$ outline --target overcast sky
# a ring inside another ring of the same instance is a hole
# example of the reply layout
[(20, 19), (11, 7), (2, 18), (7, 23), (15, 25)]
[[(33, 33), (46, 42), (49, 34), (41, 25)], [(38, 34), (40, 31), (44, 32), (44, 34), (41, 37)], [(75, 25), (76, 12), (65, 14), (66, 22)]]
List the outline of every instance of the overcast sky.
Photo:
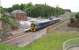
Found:
[(72, 9), (70, 10), (77, 12), (75, 11), (79, 11), (79, 0), (1, 0), (1, 5), (4, 7), (10, 7), (15, 4), (27, 3), (32, 2), (34, 4), (38, 4), (36, 3), (41, 4), (45, 4), (46, 2), (46, 4), (54, 7), (58, 5), (60, 7), (66, 9)]

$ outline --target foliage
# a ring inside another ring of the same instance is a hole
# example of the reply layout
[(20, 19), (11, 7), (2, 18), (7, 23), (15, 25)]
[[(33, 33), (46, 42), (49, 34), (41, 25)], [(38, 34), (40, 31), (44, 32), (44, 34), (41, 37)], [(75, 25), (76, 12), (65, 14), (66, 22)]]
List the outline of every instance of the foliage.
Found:
[(75, 22), (74, 18), (70, 18), (70, 23), (74, 23)]
[(76, 17), (70, 19), (71, 23), (78, 23), (79, 21), (79, 12), (74, 15), (71, 15)]
[(27, 16), (31, 16), (32, 12), (31, 12), (34, 7), (32, 4), (33, 3), (27, 3), (29, 4), (24, 4), (25, 6), (24, 7), (24, 11), (28, 12), (27, 13)]
[(72, 18), (70, 18), (70, 24), (69, 22), (68, 26), (73, 27), (79, 28), (79, 12), (77, 13), (72, 15)]
[(12, 34), (10, 33), (6, 33), (9, 31), (13, 28), (17, 28), (18, 27), (16, 22), (13, 18), (6, 16), (2, 16), (0, 19), (3, 23), (1, 24), (3, 24), (3, 28), (0, 32), (0, 37), (2, 41), (5, 40), (10, 36), (12, 36)]
[(0, 14), (1, 16), (0, 17), (3, 16), (5, 9), (4, 8), (0, 6)]
[(17, 25), (16, 21), (12, 18), (8, 16), (5, 16), (4, 12), (5, 14), (5, 9), (1, 7), (0, 6), (1, 13), (0, 11), (1, 16), (0, 17), (0, 21), (2, 21), (3, 27), (2, 25), (2, 30), (0, 32), (0, 38), (2, 41), (6, 40), (9, 36), (13, 36), (12, 35), (11, 33), (6, 33), (11, 30), (12, 27), (17, 27)]
[(47, 5), (45, 4), (37, 4), (33, 5), (32, 3), (27, 3), (29, 4), (22, 4), (20, 5), (16, 4), (9, 8), (5, 8), (6, 10), (6, 11), (10, 12), (14, 10), (18, 9), (26, 11), (28, 16), (36, 17), (41, 16), (43, 17), (56, 16), (60, 15), (64, 13), (64, 10), (62, 8), (58, 7), (55, 8)]
[(10, 17), (6, 16), (2, 16), (1, 19), (7, 26), (7, 24), (11, 27), (17, 27), (17, 23), (16, 20)]
[(0, 19), (4, 24), (5, 22), (5, 26), (9, 25), (11, 27), (17, 27), (17, 23), (16, 20), (11, 17), (5, 15), (6, 10), (4, 9), (6, 8), (0, 7), (1, 13), (0, 11), (1, 15)]
[(79, 22), (79, 11), (75, 16), (75, 17)]

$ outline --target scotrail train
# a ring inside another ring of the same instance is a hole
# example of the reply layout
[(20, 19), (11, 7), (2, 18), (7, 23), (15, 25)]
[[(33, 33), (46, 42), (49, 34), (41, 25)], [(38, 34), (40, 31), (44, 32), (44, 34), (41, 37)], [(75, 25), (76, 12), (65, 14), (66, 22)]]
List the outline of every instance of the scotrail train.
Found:
[(60, 18), (47, 19), (41, 19), (33, 18), (31, 19), (30, 19), (26, 21), (19, 21), (20, 25), (20, 28), (24, 31), (28, 31), (29, 30), (33, 32), (37, 31), (38, 30), (42, 29), (46, 27), (56, 23), (60, 21)]

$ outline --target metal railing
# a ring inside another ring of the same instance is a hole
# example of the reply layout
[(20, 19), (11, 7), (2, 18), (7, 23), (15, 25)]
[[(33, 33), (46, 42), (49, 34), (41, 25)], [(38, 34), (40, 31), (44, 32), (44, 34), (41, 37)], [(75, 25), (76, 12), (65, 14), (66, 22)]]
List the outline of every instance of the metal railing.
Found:
[(79, 38), (74, 38), (76, 39), (70, 39), (64, 42), (63, 46), (63, 50), (69, 50), (71, 48), (75, 47), (79, 47)]

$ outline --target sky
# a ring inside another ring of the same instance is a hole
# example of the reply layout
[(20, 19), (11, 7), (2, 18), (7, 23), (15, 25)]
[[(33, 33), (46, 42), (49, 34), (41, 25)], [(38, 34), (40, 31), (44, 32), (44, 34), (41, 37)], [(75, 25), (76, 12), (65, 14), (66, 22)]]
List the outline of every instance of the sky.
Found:
[(79, 0), (1, 0), (0, 3), (1, 1), (1, 6), (5, 7), (6, 8), (10, 7), (15, 4), (19, 4), (23, 3), (28, 4), (26, 3), (32, 2), (34, 4), (45, 4), (45, 3), (50, 6), (54, 7), (58, 6), (64, 9), (70, 9), (75, 12), (78, 12), (79, 11), (79, 7), (78, 3), (79, 5)]

